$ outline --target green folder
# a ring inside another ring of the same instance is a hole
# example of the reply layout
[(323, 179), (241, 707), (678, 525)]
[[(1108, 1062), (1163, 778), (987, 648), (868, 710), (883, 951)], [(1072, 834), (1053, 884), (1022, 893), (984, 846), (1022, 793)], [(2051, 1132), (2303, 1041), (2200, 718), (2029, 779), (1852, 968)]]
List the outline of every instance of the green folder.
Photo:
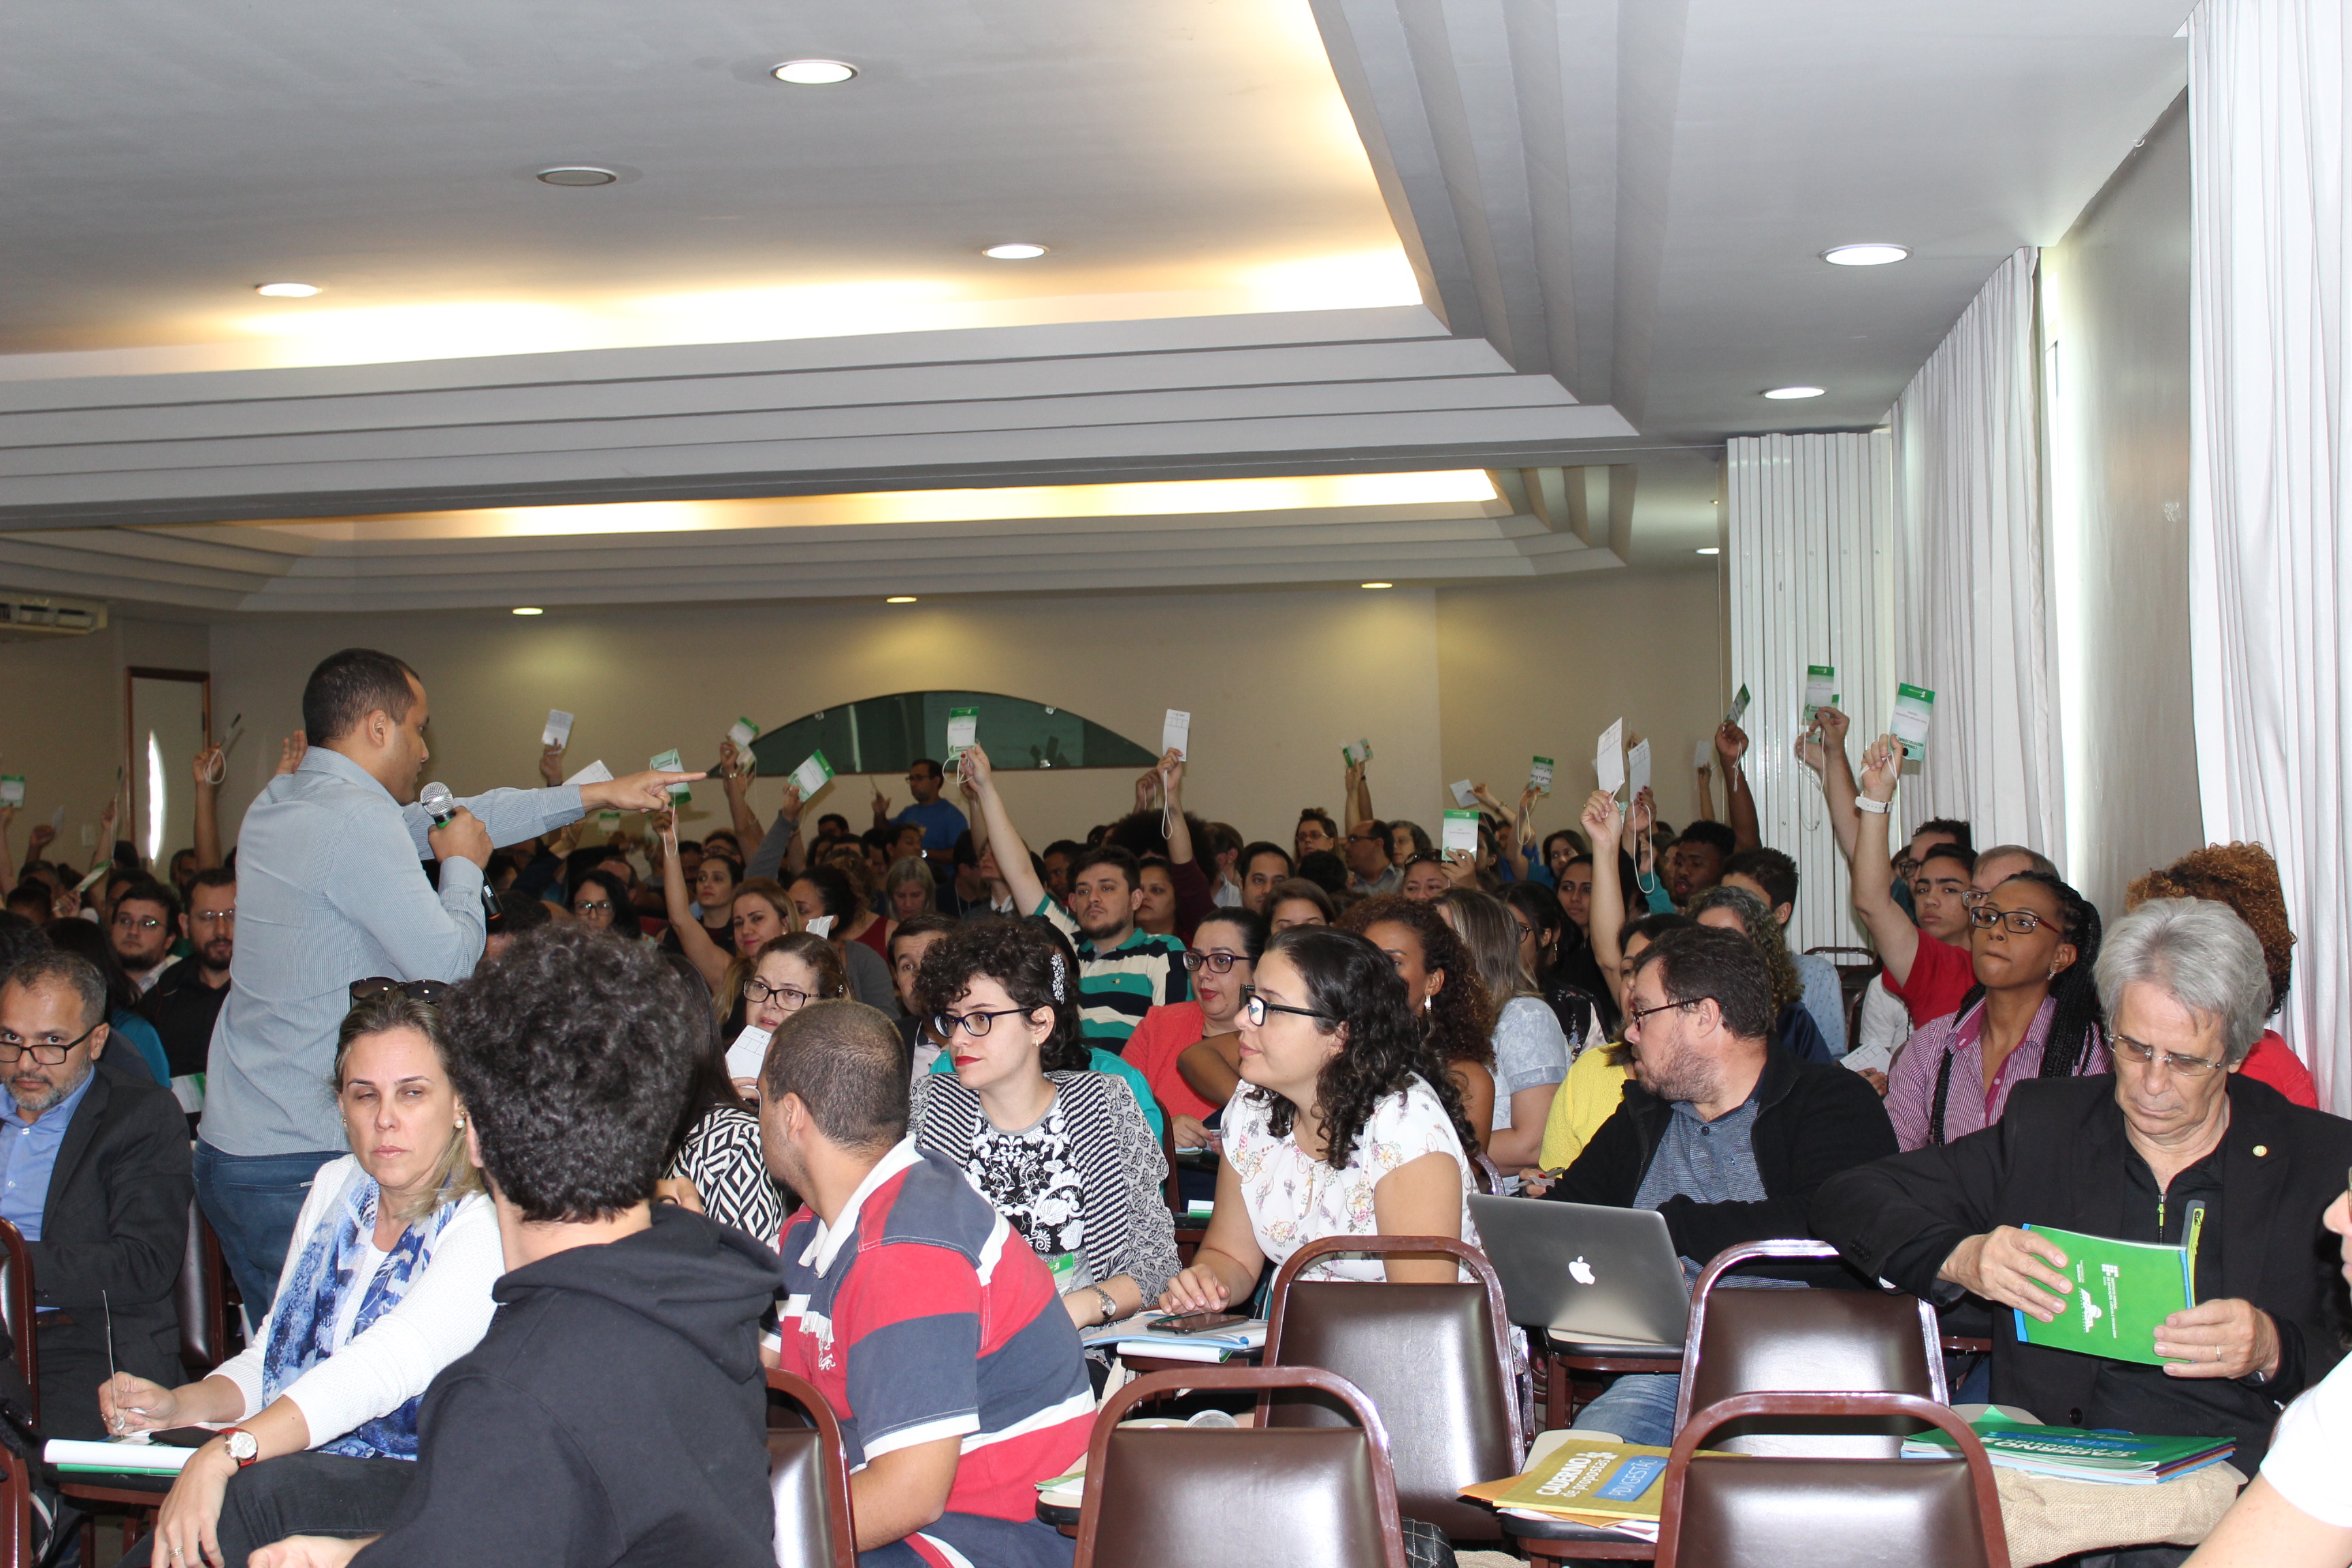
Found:
[(2031, 1225), (2023, 1227), (2053, 1239), (2069, 1258), (2065, 1270), (2073, 1286), (2061, 1314), (2048, 1324), (2021, 1310), (2015, 1312), (2016, 1335), (2021, 1342), (2116, 1360), (2156, 1365), (2166, 1363), (2153, 1350), (2155, 1331), (2167, 1317), (2194, 1304), (2193, 1262), (2201, 1213), (2192, 1217), (2187, 1246), (2134, 1243)]

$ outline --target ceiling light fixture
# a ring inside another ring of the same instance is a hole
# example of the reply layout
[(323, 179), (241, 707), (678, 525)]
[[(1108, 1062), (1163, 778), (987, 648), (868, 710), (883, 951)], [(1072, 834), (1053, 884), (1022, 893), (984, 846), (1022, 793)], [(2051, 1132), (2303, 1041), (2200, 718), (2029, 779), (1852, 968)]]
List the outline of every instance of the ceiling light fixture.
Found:
[(593, 166), (558, 166), (540, 171), (535, 177), (541, 183), (562, 187), (588, 187), (607, 185), (615, 183), (620, 177), (614, 170)]
[(1805, 385), (1789, 385), (1766, 390), (1761, 394), (1765, 398), (1774, 400), (1793, 400), (1818, 397), (1825, 395), (1825, 389), (1818, 386)]
[(1719, 547), (1714, 546), (1697, 548), (1696, 553), (1704, 556), (1715, 556), (1719, 554)]
[(1823, 252), (1821, 258), (1832, 265), (1851, 267), (1865, 267), (1893, 264), (1906, 259), (1911, 253), (1907, 247), (1884, 242), (1869, 242), (1836, 246)]
[(785, 61), (774, 67), (771, 74), (780, 81), (793, 85), (832, 85), (850, 80), (858, 74), (856, 68), (843, 61), (821, 58), (805, 58)]
[(1006, 260), (1031, 259), (1042, 257), (1048, 253), (1048, 247), (1029, 242), (1016, 242), (998, 245), (985, 248), (982, 254), (990, 258)]
[(911, 595), (893, 595), (886, 598), (886, 604), (911, 604), (919, 602), (917, 596)]
[(519, 606), (512, 609), (511, 614), (520, 616), (538, 616), (544, 614), (543, 608), (533, 606)]
[(265, 297), (298, 299), (313, 297), (321, 291), (319, 286), (297, 282), (270, 282), (256, 286), (256, 292)]
[(1388, 589), (1392, 588), (1394, 584), (1388, 582), (1366, 582), (1360, 584), (1363, 589), (1371, 590)]

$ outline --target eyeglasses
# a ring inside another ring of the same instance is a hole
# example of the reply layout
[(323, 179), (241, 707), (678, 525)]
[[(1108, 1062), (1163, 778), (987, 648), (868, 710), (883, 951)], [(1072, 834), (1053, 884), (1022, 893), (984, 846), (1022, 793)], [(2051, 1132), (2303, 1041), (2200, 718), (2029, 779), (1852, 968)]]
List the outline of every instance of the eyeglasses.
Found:
[(79, 1037), (61, 1043), (54, 1042), (28, 1043), (12, 1031), (0, 1030), (0, 1064), (13, 1065), (28, 1053), (37, 1065), (54, 1066), (64, 1063), (73, 1048), (90, 1037), (100, 1025), (94, 1025)]
[(162, 928), (164, 922), (157, 917), (139, 917), (127, 914), (117, 914), (112, 922), (114, 929), (123, 931), (154, 931)]
[(1031, 1009), (1011, 1008), (993, 1011), (975, 1011), (959, 1015), (943, 1012), (934, 1016), (931, 1022), (934, 1032), (943, 1040), (951, 1039), (959, 1026), (973, 1038), (983, 1037), (989, 1033), (994, 1018), (1003, 1016), (1026, 1016)]
[(1277, 1013), (1304, 1016), (1325, 1022), (1339, 1022), (1328, 1015), (1313, 1010), (1273, 1003), (1253, 991), (1244, 1003), (1243, 1011), (1251, 1026), (1256, 1027), (1264, 1026), (1269, 1014)]
[(2001, 910), (1982, 902), (1969, 908), (1969, 918), (1975, 926), (1988, 930), (1999, 923), (2014, 934), (2029, 935), (2044, 925), (2054, 925), (2052, 921), (2025, 910)]
[(1222, 952), (1202, 952), (1189, 950), (1181, 955), (1181, 963), (1189, 971), (1207, 970), (1215, 974), (1227, 974), (1238, 963), (1247, 963), (1252, 962), (1246, 955)]
[(1979, 890), (1971, 889), (1963, 891), (1960, 896), (1964, 907), (1971, 910), (1985, 903), (1993, 894), (1988, 890)]
[(1692, 1002), (1675, 1002), (1671, 1001), (1646, 1008), (1628, 1009), (1623, 1019), (1624, 1031), (1629, 1034), (1633, 1029), (1639, 1026), (1644, 1018), (1656, 1013), (1691, 1005)]
[(222, 910), (208, 910), (196, 912), (191, 918), (194, 923), (200, 927), (216, 927), (222, 925), (233, 925), (236, 918), (235, 909)]
[(406, 982), (378, 976), (353, 981), (349, 987), (350, 1001), (355, 1005), (398, 992), (415, 1001), (436, 1005), (445, 999), (454, 988), (453, 984), (431, 980)]
[(2108, 1037), (2112, 1049), (2117, 1057), (2141, 1066), (2150, 1065), (2161, 1055), (2168, 1070), (2185, 1078), (2198, 1079), (2226, 1070), (2227, 1064), (2221, 1060), (2171, 1052), (2161, 1052), (2152, 1046), (2110, 1031)]
[(1895, 861), (1895, 869), (1898, 876), (1906, 880), (1917, 875), (1924, 864), (1921, 859), (1906, 856)]
[(782, 1003), (788, 1009), (796, 1010), (817, 997), (797, 987), (768, 984), (755, 977), (744, 981), (741, 993), (747, 1001), (756, 1005), (771, 999)]

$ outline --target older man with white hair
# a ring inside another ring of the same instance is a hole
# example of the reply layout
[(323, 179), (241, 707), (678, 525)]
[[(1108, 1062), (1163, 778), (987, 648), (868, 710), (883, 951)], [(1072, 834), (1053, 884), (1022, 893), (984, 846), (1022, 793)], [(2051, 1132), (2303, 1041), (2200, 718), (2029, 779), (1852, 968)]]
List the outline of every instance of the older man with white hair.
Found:
[(2271, 994), (2259, 941), (2226, 905), (2190, 899), (2146, 903), (2109, 930), (2095, 969), (2116, 1066), (2112, 1075), (2020, 1084), (2000, 1123), (1948, 1144), (1905, 1153), (1834, 1177), (1815, 1198), (1813, 1227), (1866, 1272), (1939, 1303), (1971, 1295), (2049, 1322), (2072, 1307), (2064, 1249), (2028, 1226), (2142, 1243), (2183, 1245), (2195, 1205), (2204, 1213), (2194, 1257), (2192, 1306), (2168, 1315), (2137, 1351), (2163, 1363), (2116, 1360), (2021, 1342), (2012, 1312), (1996, 1312), (1991, 1396), (2052, 1424), (2232, 1438), (2242, 1470), (2259, 1464), (2281, 1407), (2337, 1364), (2347, 1324), (2321, 1219), (2352, 1166), (2352, 1123), (2297, 1106), (2239, 1070), (2263, 1030)]

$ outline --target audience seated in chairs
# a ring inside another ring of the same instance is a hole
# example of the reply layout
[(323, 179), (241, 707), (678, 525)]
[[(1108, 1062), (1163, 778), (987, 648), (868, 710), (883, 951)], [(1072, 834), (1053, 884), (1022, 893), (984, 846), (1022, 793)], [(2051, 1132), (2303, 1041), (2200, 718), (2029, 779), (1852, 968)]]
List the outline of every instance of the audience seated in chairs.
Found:
[(203, 1380), (172, 1389), (124, 1373), (106, 1383), (99, 1396), (110, 1430), (122, 1433), (235, 1422), (191, 1459), (163, 1502), (154, 1531), (124, 1560), (129, 1563), (245, 1563), (253, 1548), (289, 1534), (367, 1533), (384, 1527), (415, 1471), (418, 1405), (433, 1376), (479, 1342), (494, 1310), (490, 1289), (504, 1268), (496, 1218), (465, 1144), (465, 1111), (449, 1079), (439, 1008), (407, 986), (359, 1001), (340, 1028), (335, 1087), (352, 1154), (321, 1166), (306, 1201), (271, 1307), (251, 1345)]
[[(1723, 1249), (1743, 1242), (1806, 1235), (1807, 1207), (1822, 1184), (1838, 1173), (1895, 1152), (1894, 1132), (1877, 1094), (1857, 1076), (1832, 1065), (1801, 1061), (1771, 1041), (1775, 1015), (1766, 963), (1748, 937), (1711, 927), (1665, 931), (1633, 961), (1625, 1016), (1634, 1075), (1616, 1112), (1543, 1195), (1553, 1200), (1657, 1210), (1690, 1276)], [(1576, 1426), (1612, 1432), (1634, 1444), (1671, 1442), (1678, 1377), (1667, 1373), (1622, 1376), (1580, 1414)]]
[(2116, 1056), (2113, 1076), (2020, 1083), (1996, 1127), (1853, 1171), (1824, 1186), (1813, 1205), (1813, 1226), (1866, 1273), (1927, 1299), (1950, 1302), (1966, 1292), (2048, 1321), (2068, 1307), (2063, 1249), (2021, 1226), (2029, 1224), (2177, 1246), (2195, 1204), (2206, 1208), (2192, 1307), (2166, 1319), (2153, 1349), (2180, 1365), (2113, 1362), (2018, 1342), (2012, 1313), (1994, 1312), (1991, 1398), (2059, 1425), (2232, 1438), (2242, 1470), (2260, 1463), (2281, 1406), (2338, 1363), (2345, 1330), (2341, 1287), (2320, 1243), (2322, 1214), (2342, 1194), (2352, 1155), (2352, 1123), (2292, 1104), (2239, 1070), (2262, 1031), (2272, 994), (2260, 944), (2238, 916), (2220, 902), (2160, 899), (2144, 904), (2108, 931), (2096, 973)]
[(1180, 1266), (1163, 1188), (1166, 1163), (1158, 1139), (1127, 1080), (1088, 1069), (1089, 1049), (1081, 1036), (1077, 968), (1049, 928), (1029, 921), (990, 919), (965, 923), (925, 956), (916, 994), (953, 1062), (952, 1073), (927, 1073), (913, 1085), (910, 1116), (917, 1145), (956, 1163), (1051, 1270), (1074, 1325), (1086, 1329), (1128, 1318), (1159, 1297)]
[(433, 1379), (419, 1412), (415, 1471), (381, 1537), (294, 1536), (253, 1552), (254, 1568), (340, 1568), (343, 1564), (509, 1568), (517, 1563), (759, 1568), (772, 1562), (759, 1328), (784, 1279), (765, 1246), (680, 1206), (651, 1203), (660, 1163), (704, 1034), (698, 1010), (652, 943), (619, 943), (572, 925), (538, 931), (474, 974), (446, 1004), (449, 1074), (466, 1107), (467, 1140), (495, 1206), (506, 1272), (492, 1292), (499, 1310), (482, 1341)]
[(1055, 1298), (1051, 1274), (949, 1157), (921, 1151), (908, 1134), (908, 1108), (898, 1037), (885, 1016), (855, 1002), (815, 1003), (783, 1023), (771, 1043), (763, 1074), (762, 1131), (775, 1176), (807, 1198), (781, 1239), (788, 1294), (779, 1334), (778, 1363), (822, 1391), (839, 1416), (847, 1449), (860, 1568), (903, 1568), (962, 1561), (1003, 1568), (1067, 1568), (1072, 1543), (1036, 1520), (1036, 1482), (1068, 1471), (1085, 1451), (1094, 1407), (1075, 1328)]
[[(1247, 1086), (1227, 1107), (1214, 1213), (1194, 1263), (1172, 1279), (1160, 1304), (1171, 1311), (1214, 1310), (1248, 1301), (1266, 1261), (1281, 1262), (1307, 1242), (1331, 1236), (1386, 1234), (1443, 1237), (1478, 1244), (1466, 1200), (1473, 1185), (1469, 1152), (1477, 1149), (1456, 1088), (1407, 1001), (1405, 985), (1389, 954), (1354, 933), (1309, 926), (1277, 933), (1257, 964), (1255, 987), (1241, 1013), (1241, 1077)], [(1454, 1280), (1453, 1263), (1400, 1257), (1386, 1261), (1334, 1258), (1316, 1265), (1311, 1277), (1420, 1282)]]
[(94, 1439), (105, 1436), (97, 1393), (109, 1375), (109, 1319), (114, 1367), (156, 1380), (171, 1378), (178, 1363), (180, 1335), (174, 1284), (184, 1254), (193, 1187), (186, 1120), (175, 1099), (136, 1064), (126, 1073), (114, 1059), (106, 982), (97, 968), (75, 953), (37, 949), (20, 959), (0, 985), (1, 1158), (6, 1166), (0, 1211), (25, 1236), (33, 1266), (43, 1428), (52, 1437)]

